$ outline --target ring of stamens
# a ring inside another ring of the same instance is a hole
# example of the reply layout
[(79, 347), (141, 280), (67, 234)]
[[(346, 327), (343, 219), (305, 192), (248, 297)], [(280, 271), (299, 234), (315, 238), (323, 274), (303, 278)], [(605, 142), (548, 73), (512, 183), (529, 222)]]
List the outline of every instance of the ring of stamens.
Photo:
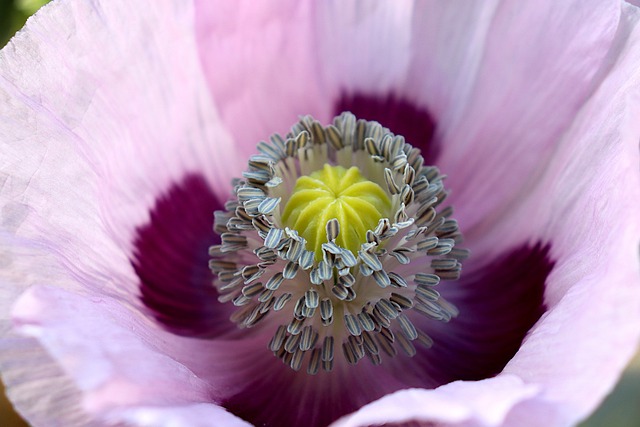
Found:
[[(440, 208), (447, 195), (443, 185), (443, 177), (434, 166), (424, 166), (420, 151), (376, 122), (357, 120), (351, 113), (342, 113), (326, 128), (309, 116), (301, 119), (284, 139), (277, 134), (257, 145), (260, 154), (250, 158), (248, 170), (234, 184), (234, 198), (225, 204), (225, 210), (215, 212), (214, 230), (221, 235), (222, 244), (210, 247), (210, 267), (217, 277), (214, 281), (221, 302), (231, 302), (238, 307), (230, 319), (243, 328), (256, 327), (270, 314), (281, 321), (269, 344), (269, 349), (297, 372), (306, 362), (308, 374), (332, 370), (336, 359), (334, 348), (340, 346), (345, 360), (353, 365), (366, 356), (376, 365), (382, 362), (382, 353), (394, 358), (398, 348), (411, 357), (416, 353), (414, 342), (429, 347), (434, 343), (427, 334), (415, 327), (407, 314), (408, 310), (445, 323), (458, 314), (457, 309), (435, 290), (441, 280), (454, 280), (459, 277), (462, 261), (469, 253), (454, 246), (462, 239), (450, 207)], [(378, 210), (366, 218), (373, 226), (352, 233), (348, 220), (326, 216), (311, 228), (316, 237), (320, 226), (324, 238), (305, 239), (311, 235), (293, 227), (307, 222), (297, 222), (293, 211), (302, 209), (295, 199), (304, 200), (295, 190), (300, 177), (317, 176), (324, 170), (343, 172), (355, 167), (365, 182), (375, 184), (385, 193)], [(350, 233), (347, 239), (340, 238), (342, 233)]]

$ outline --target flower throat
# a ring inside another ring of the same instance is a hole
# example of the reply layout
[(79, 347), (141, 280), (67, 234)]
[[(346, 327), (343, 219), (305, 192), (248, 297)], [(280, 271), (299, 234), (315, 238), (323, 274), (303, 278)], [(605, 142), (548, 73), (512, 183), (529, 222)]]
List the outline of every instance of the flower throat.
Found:
[[(221, 235), (222, 244), (210, 248), (210, 267), (216, 276), (214, 281), (221, 302), (230, 302), (239, 307), (230, 318), (241, 328), (264, 328), (274, 332), (267, 348), (296, 372), (305, 365), (309, 374), (332, 371), (337, 363), (355, 364), (365, 357), (375, 365), (382, 363), (383, 355), (394, 358), (400, 350), (410, 357), (416, 354), (415, 342), (430, 348), (434, 341), (421, 329), (433, 321), (448, 321), (457, 315), (457, 309), (442, 297), (436, 289), (441, 281), (457, 279), (468, 252), (454, 246), (462, 240), (456, 221), (451, 218), (452, 208), (439, 209), (447, 194), (437, 168), (424, 165), (420, 151), (376, 122), (357, 120), (351, 113), (343, 113), (326, 128), (310, 117), (304, 117), (285, 138), (275, 135), (267, 142), (258, 143), (259, 154), (251, 157), (242, 178), (234, 182), (234, 198), (215, 214), (214, 230)], [(335, 355), (335, 347), (341, 348), (342, 357)]]

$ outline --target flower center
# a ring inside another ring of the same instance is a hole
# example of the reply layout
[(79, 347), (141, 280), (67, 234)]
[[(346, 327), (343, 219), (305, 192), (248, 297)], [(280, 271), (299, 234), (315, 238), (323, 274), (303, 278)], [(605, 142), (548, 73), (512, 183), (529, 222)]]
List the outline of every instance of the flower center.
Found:
[[(309, 374), (332, 370), (336, 363), (355, 364), (366, 357), (374, 364), (381, 364), (383, 353), (392, 358), (401, 350), (411, 357), (416, 353), (415, 342), (430, 348), (432, 339), (414, 324), (417, 316), (427, 317), (420, 324), (437, 321), (448, 321), (457, 315), (457, 309), (440, 295), (436, 288), (442, 280), (456, 280), (468, 251), (454, 247), (461, 240), (456, 221), (451, 218), (452, 208), (439, 208), (446, 195), (438, 168), (424, 165), (420, 151), (376, 122), (357, 120), (351, 113), (343, 113), (325, 128), (310, 117), (303, 118), (285, 138), (275, 135), (258, 145), (259, 154), (250, 158), (242, 179), (234, 181), (234, 198), (215, 214), (214, 230), (221, 235), (222, 244), (210, 248), (210, 267), (216, 276), (215, 283), (221, 302), (231, 302), (239, 308), (230, 318), (241, 328), (272, 328), (274, 332), (268, 348), (297, 372), (305, 363)], [(342, 347), (342, 358), (334, 354), (334, 346)]]
[(361, 244), (366, 242), (366, 232), (374, 228), (382, 217), (387, 217), (392, 204), (384, 191), (379, 185), (364, 178), (356, 167), (346, 169), (341, 166), (332, 166), (325, 164), (323, 169), (298, 178), (291, 197), (284, 208), (282, 215), (283, 224), (297, 231), (307, 242), (307, 246), (315, 252), (317, 262), (322, 258), (322, 244), (327, 242), (325, 229), (328, 222), (333, 219), (337, 220), (338, 229), (334, 231), (336, 244), (356, 254)]

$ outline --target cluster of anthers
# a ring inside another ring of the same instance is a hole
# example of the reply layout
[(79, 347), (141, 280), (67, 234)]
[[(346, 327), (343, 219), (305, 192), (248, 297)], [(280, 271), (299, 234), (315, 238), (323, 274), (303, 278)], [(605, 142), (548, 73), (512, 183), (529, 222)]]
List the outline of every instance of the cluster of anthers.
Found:
[(454, 247), (462, 238), (450, 207), (438, 209), (447, 194), (437, 167), (425, 166), (421, 152), (376, 122), (358, 120), (350, 113), (342, 113), (326, 128), (309, 116), (301, 119), (284, 139), (278, 135), (258, 144), (260, 154), (249, 158), (249, 169), (234, 184), (234, 198), (225, 204), (225, 210), (215, 212), (214, 230), (221, 235), (221, 244), (210, 248), (210, 267), (217, 277), (214, 281), (221, 302), (231, 302), (238, 307), (230, 319), (243, 329), (261, 324), (268, 315), (279, 324), (268, 348), (294, 370), (300, 370), (306, 361), (308, 374), (332, 370), (336, 361), (333, 347), (340, 346), (346, 361), (353, 365), (366, 356), (376, 365), (381, 363), (382, 352), (394, 358), (398, 347), (410, 357), (416, 353), (415, 342), (430, 348), (434, 341), (410, 321), (415, 312), (432, 319), (446, 322), (457, 315), (457, 309), (435, 290), (441, 280), (454, 280), (459, 277), (462, 259), (468, 256), (468, 251)]

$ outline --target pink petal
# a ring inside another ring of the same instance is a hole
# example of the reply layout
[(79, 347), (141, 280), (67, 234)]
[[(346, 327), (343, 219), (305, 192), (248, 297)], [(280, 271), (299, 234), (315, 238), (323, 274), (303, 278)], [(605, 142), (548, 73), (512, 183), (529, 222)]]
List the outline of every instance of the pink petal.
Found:
[[(322, 74), (328, 93), (324, 99), (328, 101), (339, 96), (342, 91), (372, 95), (385, 95), (391, 93), (398, 93), (408, 82), (409, 66), (414, 56), (425, 49), (424, 44), (418, 49), (412, 49), (412, 24), (415, 2), (408, 0), (402, 0), (391, 2), (369, 2), (348, 0), (324, 2), (318, 5), (315, 25), (319, 60), (322, 65)], [(437, 13), (437, 8), (429, 13)]]
[[(188, 402), (194, 399), (205, 399), (207, 386), (196, 378), (183, 367), (154, 351), (152, 341), (147, 343), (140, 339), (147, 332), (147, 340), (151, 337), (140, 322), (118, 302), (105, 298), (84, 298), (56, 288), (33, 287), (20, 297), (13, 310), (13, 319), (17, 330), (36, 338), (51, 355), (57, 359), (63, 368), (85, 394), (84, 405), (90, 409), (98, 411), (114, 404), (147, 404), (165, 400), (172, 402)], [(169, 370), (165, 365), (173, 366)], [(185, 387), (190, 382), (192, 387)]]
[(452, 191), (451, 204), (457, 208), (457, 217), (468, 237), (474, 232), (473, 227), (485, 221), (499, 221), (501, 213), (507, 211), (514, 202), (529, 192), (553, 155), (558, 140), (570, 125), (577, 112), (605, 75), (608, 55), (615, 55), (614, 37), (618, 28), (620, 5), (615, 1), (580, 1), (558, 2), (551, 0), (526, 4), (516, 1), (502, 1), (485, 17), (490, 23), (485, 32), (481, 47), (476, 45), (474, 49), (483, 51), (482, 58), (465, 58), (471, 62), (464, 65), (472, 70), (473, 82), (471, 86), (462, 79), (460, 92), (456, 92), (456, 105), (452, 104), (440, 122), (443, 153), (438, 165), (449, 177), (447, 183)]
[[(611, 389), (637, 347), (640, 330), (640, 305), (638, 248), (640, 241), (640, 179), (638, 141), (640, 130), (638, 99), (640, 82), (636, 71), (640, 65), (640, 31), (637, 25), (640, 15), (637, 9), (624, 5), (617, 48), (611, 53), (617, 60), (561, 139), (544, 172), (539, 174), (533, 190), (503, 215), (501, 222), (477, 226), (468, 242), (475, 253), (486, 259), (504, 251), (504, 237), (513, 242), (542, 241), (551, 244), (551, 256), (557, 262), (546, 284), (545, 300), (548, 310), (530, 332), (520, 349), (501, 374), (495, 378), (477, 383), (455, 383), (421, 393), (421, 405), (408, 403), (400, 392), (370, 404), (351, 417), (346, 417), (337, 425), (363, 425), (412, 420), (441, 422), (459, 425), (572, 425), (585, 418)], [(468, 394), (487, 395), (500, 392), (499, 381), (517, 378), (513, 393), (516, 398), (498, 412), (495, 405), (476, 404)], [(446, 404), (462, 408), (449, 418), (444, 418), (436, 405), (428, 405), (431, 399), (443, 399)], [(395, 407), (410, 408), (399, 415), (392, 411)], [(520, 387), (538, 392), (517, 394)], [(476, 387), (487, 387), (481, 393)]]
[[(143, 425), (158, 425), (163, 416), (189, 426), (196, 414), (225, 411), (213, 403), (221, 403), (239, 416), (270, 421), (270, 425), (326, 424), (337, 417), (402, 386), (386, 371), (374, 373), (370, 365), (364, 364), (344, 370), (338, 366), (332, 375), (301, 376), (264, 351), (270, 337), (264, 333), (255, 338), (245, 336), (242, 340), (215, 340), (185, 339), (162, 330), (135, 311), (127, 308), (117, 299), (102, 296), (78, 295), (57, 288), (37, 286), (30, 289), (19, 299), (13, 312), (13, 320), (17, 332), (33, 338), (33, 351), (48, 354), (61, 369), (69, 384), (61, 393), (77, 412), (72, 415), (90, 420), (117, 421), (135, 421)], [(363, 380), (346, 389), (339, 385), (346, 384), (353, 375)], [(220, 418), (203, 419), (203, 425), (220, 425)], [(21, 390), (32, 398), (39, 395), (31, 386)], [(31, 409), (27, 414), (32, 421), (42, 414)], [(61, 422), (53, 408), (48, 408), (49, 417)], [(222, 413), (230, 423), (239, 422), (234, 416)]]
[(229, 427), (248, 427), (252, 425), (230, 414), (220, 407), (204, 404), (194, 404), (190, 405), (167, 407), (148, 407), (134, 408), (122, 411), (117, 418), (129, 424), (144, 427), (174, 427), (178, 426), (201, 427), (205, 427), (214, 425)]
[(453, 190), (452, 201), (455, 206), (471, 205), (474, 209), (459, 209), (458, 218), (466, 231), (488, 218), (495, 221), (522, 190), (533, 186), (554, 151), (554, 144), (571, 123), (576, 112), (605, 75), (608, 54), (613, 43), (620, 14), (618, 1), (535, 2), (524, 6), (519, 2), (506, 0), (467, 5), (456, 2), (418, 2), (404, 1), (377, 3), (353, 1), (312, 3), (282, 1), (268, 8), (238, 7), (236, 3), (198, 2), (198, 43), (208, 81), (226, 124), (249, 153), (255, 143), (276, 131), (285, 132), (296, 115), (313, 114), (325, 122), (343, 106), (343, 96), (390, 97), (411, 103), (433, 115), (437, 130), (437, 142), (443, 153), (437, 164), (450, 176), (448, 184)]
[(518, 377), (503, 375), (499, 377), (475, 382), (454, 382), (434, 390), (412, 389), (398, 391), (370, 404), (332, 424), (332, 427), (344, 427), (374, 425), (382, 423), (401, 423), (413, 421), (427, 421), (450, 424), (467, 423), (466, 425), (500, 425), (506, 417), (509, 410), (519, 403), (536, 396), (538, 391), (535, 386), (524, 384)]
[[(552, 310), (539, 323), (503, 375), (477, 383), (454, 383), (416, 397), (448, 405), (452, 420), (491, 425), (523, 419), (574, 421), (586, 414), (608, 389), (631, 353), (637, 336), (638, 296), (633, 286), (637, 283), (638, 205), (637, 110), (628, 109), (622, 96), (639, 83), (629, 78), (637, 68), (637, 54), (625, 42), (631, 25), (624, 21), (612, 50), (608, 52), (617, 24), (617, 4), (611, 12), (605, 4), (591, 16), (581, 16), (565, 5), (552, 4), (565, 11), (540, 41), (531, 33), (514, 43), (503, 34), (523, 18), (506, 3), (470, 12), (467, 24), (476, 16), (484, 17), (465, 40), (485, 40), (487, 56), (453, 58), (469, 65), (455, 80), (436, 101), (429, 101), (421, 90), (409, 95), (413, 76), (433, 68), (415, 67), (402, 48), (407, 39), (401, 27), (398, 39), (374, 38), (376, 26), (392, 8), (395, 25), (409, 15), (386, 4), (367, 10), (350, 3), (342, 16), (333, 15), (331, 4), (319, 17), (352, 20), (363, 28), (351, 36), (325, 38), (329, 19), (316, 24), (322, 40), (343, 41), (354, 48), (338, 54), (325, 46), (315, 46), (315, 33), (307, 34), (308, 3), (280, 3), (290, 20), (229, 3), (229, 22), (249, 22), (258, 34), (233, 36), (212, 48), (213, 63), (206, 65), (206, 44), (198, 45), (208, 78), (228, 85), (212, 87), (216, 102), (230, 103), (219, 114), (248, 152), (255, 140), (290, 124), (290, 115), (312, 112), (325, 120), (345, 84), (361, 90), (375, 80), (351, 69), (353, 63), (368, 65), (379, 80), (373, 89), (398, 91), (437, 112), (444, 144), (443, 165), (464, 171), (453, 181), (474, 247), (494, 254), (506, 244), (537, 237), (543, 229), (558, 262), (545, 296)], [(10, 164), (3, 169), (2, 198), (11, 247), (10, 276), (1, 280), (13, 284), (45, 283), (79, 289), (87, 285), (109, 294), (91, 302), (68, 292), (38, 287), (26, 294), (17, 309), (22, 331), (38, 339), (16, 341), (26, 347), (39, 343), (58, 359), (76, 388), (89, 393), (82, 404), (95, 415), (154, 423), (164, 415), (148, 405), (174, 404), (176, 421), (189, 414), (221, 410), (207, 402), (220, 399), (233, 381), (195, 360), (196, 340), (184, 340), (148, 326), (146, 319), (120, 305), (138, 284), (129, 262), (133, 253), (133, 237), (165, 190), (194, 171), (205, 170), (209, 184), (227, 178), (237, 166), (224, 164), (232, 154), (212, 155), (203, 147), (215, 140), (221, 147), (231, 139), (217, 123), (214, 105), (199, 89), (203, 85), (190, 29), (193, 11), (170, 5), (166, 11), (119, 4), (94, 2), (49, 6), (50, 15), (41, 14), (2, 56), (0, 96), (7, 99), (6, 121), (0, 122), (0, 132), (28, 146), (2, 148)], [(145, 369), (138, 373), (124, 361), (123, 341), (137, 359), (166, 374), (166, 386), (185, 391), (182, 401), (164, 391)], [(548, 71), (532, 73), (527, 67), (502, 89), (493, 80), (508, 53), (523, 54), (518, 63)], [(416, 405), (403, 419), (446, 420), (446, 414)], [(400, 65), (390, 74), (360, 51), (380, 54), (373, 59), (396, 58)], [(240, 368), (255, 342), (238, 349), (242, 356), (232, 368), (249, 378), (257, 367)], [(145, 407), (123, 413), (111, 391)], [(251, 93), (226, 93), (244, 72)], [(224, 62), (245, 49), (258, 65), (246, 61), (227, 67)], [(390, 422), (384, 410), (377, 417), (367, 408), (357, 415), (368, 422)], [(549, 16), (529, 13), (533, 31), (546, 27)], [(529, 98), (511, 96), (525, 93), (541, 91), (541, 105), (525, 105)], [(602, 60), (615, 61), (620, 50), (625, 54), (609, 77)], [(575, 124), (567, 119), (598, 89)], [(38, 67), (54, 70), (57, 80), (43, 82), (36, 76), (49, 74)], [(327, 71), (312, 88), (302, 84), (321, 70)], [(380, 50), (361, 49), (370, 34)], [(587, 379), (582, 370), (603, 372), (603, 379)], [(551, 417), (538, 409), (551, 401), (556, 410)], [(186, 112), (177, 107), (194, 98), (199, 104)], [(403, 394), (390, 397), (389, 406), (404, 405)], [(299, 60), (275, 64), (270, 54)], [(50, 312), (40, 311), (41, 302), (56, 300)], [(79, 308), (88, 324), (73, 324)], [(90, 342), (96, 331), (103, 332), (99, 346)], [(4, 368), (16, 362), (8, 357), (5, 344)], [(527, 132), (544, 123), (535, 138)], [(106, 369), (118, 375), (95, 378)], [(136, 24), (149, 13), (149, 26)], [(527, 198), (512, 194), (524, 186)], [(220, 197), (227, 191), (221, 186), (215, 188)], [(635, 12), (626, 9), (624, 20), (629, 19)], [(328, 57), (314, 60), (317, 50)], [(439, 103), (445, 99), (456, 99), (451, 105)], [(531, 148), (538, 137), (543, 147)], [(482, 112), (483, 96), (490, 108)], [(71, 25), (78, 27), (66, 41)], [(547, 352), (547, 342), (558, 348)]]
[[(0, 196), (2, 207), (2, 297), (0, 301), (1, 332), (7, 334), (9, 306), (27, 286), (44, 283), (66, 289), (91, 289), (137, 305), (138, 279), (131, 264), (137, 230), (149, 221), (149, 213), (157, 198), (172, 184), (197, 171), (222, 199), (227, 196), (229, 178), (239, 171), (230, 137), (217, 122), (217, 113), (206, 90), (194, 42), (193, 11), (189, 4), (181, 1), (133, 5), (123, 1), (81, 1), (55, 2), (43, 8), (0, 54), (0, 96), (2, 100)], [(40, 349), (36, 341), (12, 335), (2, 343), (2, 365), (4, 378), (11, 384), (10, 392), (20, 408), (32, 407), (31, 421), (45, 413), (58, 415), (62, 426), (69, 419), (56, 405), (72, 408), (70, 418), (77, 415), (79, 393), (64, 374), (54, 369), (54, 361)], [(46, 381), (53, 387), (69, 391), (56, 400), (37, 392)], [(44, 369), (25, 369), (20, 362), (33, 366), (47, 366), (52, 374), (41, 376)], [(26, 399), (33, 394), (38, 403)], [(28, 360), (20, 354), (33, 354)]]
[(325, 3), (319, 8), (318, 41), (327, 96), (340, 100), (343, 94), (384, 97), (391, 95), (425, 109), (433, 116), (436, 126), (436, 144), (442, 148), (437, 164), (449, 177), (446, 184), (452, 189), (451, 204), (457, 208), (456, 216), (467, 234), (482, 221), (498, 221), (501, 215), (518, 196), (536, 184), (536, 177), (544, 170), (558, 140), (570, 125), (577, 111), (600, 82), (608, 66), (608, 55), (615, 55), (614, 37), (618, 27), (621, 6), (615, 1), (582, 1), (558, 2), (551, 0), (523, 5), (517, 1), (482, 2), (470, 7), (456, 2), (398, 2), (379, 4), (356, 2)]
[(320, 76), (322, 65), (314, 48), (313, 22), (315, 5), (310, 1), (287, 0), (257, 4), (250, 0), (228, 0), (218, 1), (196, 0), (196, 18), (198, 45), (206, 76), (223, 121), (229, 128), (240, 145), (240, 149), (244, 156), (254, 152), (256, 143), (276, 132), (285, 134), (301, 114), (311, 114), (324, 122), (330, 119), (330, 104), (316, 101), (324, 96)]
[[(2, 169), (9, 182), (3, 189), (3, 199), (30, 206), (30, 217), (39, 216), (39, 223), (46, 221), (49, 234), (64, 233), (73, 241), (77, 235), (86, 236), (86, 230), (105, 230), (126, 247), (136, 226), (145, 221), (156, 196), (189, 172), (202, 171), (220, 198), (227, 198), (229, 179), (241, 170), (231, 139), (217, 121), (217, 113), (206, 92), (193, 34), (193, 12), (189, 3), (177, 1), (149, 5), (94, 0), (57, 3), (46, 6), (2, 52), (0, 89), (3, 93), (2, 152), (6, 162)], [(101, 224), (83, 229), (90, 220)]]
[[(545, 283), (554, 266), (554, 261), (549, 254), (550, 246), (524, 244), (504, 250), (497, 258), (482, 258), (482, 264), (465, 262), (464, 272), (459, 280), (454, 282), (445, 282), (438, 286), (438, 290), (445, 299), (455, 305), (459, 311), (458, 317), (447, 323), (436, 322), (412, 311), (408, 314), (416, 327), (427, 333), (434, 343), (431, 349), (416, 345), (417, 354), (408, 366), (402, 358), (389, 362), (395, 365), (396, 375), (401, 378), (414, 377), (414, 382), (405, 380), (407, 384), (416, 384), (415, 379), (424, 378), (421, 387), (432, 388), (458, 380), (479, 380), (492, 377), (500, 373), (518, 351), (527, 334), (547, 308), (544, 303)], [(432, 381), (424, 381), (427, 377)]]
[[(186, 340), (156, 329), (139, 315), (124, 307), (121, 301), (105, 297), (80, 296), (57, 288), (45, 287), (33, 287), (18, 300), (13, 312), (13, 318), (17, 331), (35, 338), (44, 351), (56, 361), (78, 391), (82, 393), (81, 409), (94, 420), (117, 420), (138, 419), (145, 425), (162, 425), (157, 418), (160, 412), (144, 409), (148, 406), (161, 405), (167, 410), (174, 405), (178, 410), (171, 416), (184, 422), (196, 413), (224, 413), (223, 409), (213, 404), (213, 399), (221, 394), (220, 381), (205, 381), (197, 376), (187, 367), (175, 359), (171, 354), (187, 354), (197, 349), (199, 342)], [(241, 422), (231, 414), (223, 414), (232, 424)], [(194, 404), (197, 411), (191, 415), (183, 408)], [(216, 347), (209, 346), (209, 356), (213, 357)], [(55, 419), (55, 411), (48, 415)], [(228, 385), (221, 388), (227, 391)]]
[[(640, 62), (640, 10), (625, 5), (622, 26), (629, 35), (621, 46), (622, 53), (601, 87), (595, 92), (566, 136), (541, 183), (541, 190), (531, 198), (546, 201), (538, 211), (540, 227), (545, 230), (559, 262), (549, 279), (546, 298), (552, 308), (505, 371), (520, 375), (525, 381), (544, 384), (546, 400), (565, 405), (574, 412), (576, 419), (584, 418), (612, 387), (637, 346), (640, 329), (640, 303), (638, 250), (640, 239), (640, 180), (638, 142), (640, 109), (637, 104), (640, 82), (637, 72)], [(526, 206), (510, 223), (515, 227), (532, 218), (533, 203)], [(597, 372), (597, 375), (584, 375), (584, 372)]]

